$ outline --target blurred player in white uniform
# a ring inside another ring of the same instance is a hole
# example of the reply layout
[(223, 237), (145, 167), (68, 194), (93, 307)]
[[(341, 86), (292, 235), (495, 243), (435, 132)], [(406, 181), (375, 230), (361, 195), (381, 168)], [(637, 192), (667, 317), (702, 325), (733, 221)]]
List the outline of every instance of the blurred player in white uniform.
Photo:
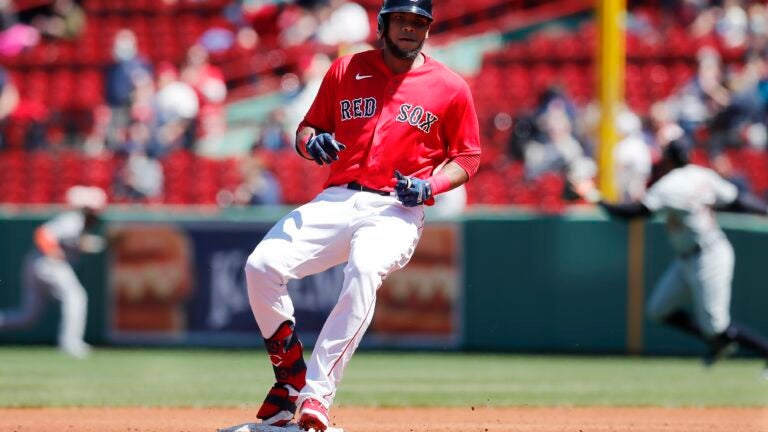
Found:
[[(576, 186), (577, 191), (589, 201), (596, 202), (611, 215), (626, 218), (645, 216), (658, 212), (665, 216), (668, 236), (676, 257), (656, 285), (647, 304), (648, 317), (655, 321), (670, 325), (703, 339), (711, 347), (704, 358), (705, 365), (711, 365), (722, 356), (732, 353), (739, 344), (752, 349), (768, 360), (768, 339), (746, 325), (732, 321), (730, 314), (731, 288), (734, 266), (734, 250), (715, 219), (714, 210), (734, 211), (768, 215), (768, 206), (750, 194), (742, 192), (711, 169), (689, 164), (689, 144), (679, 140), (670, 143), (666, 148), (658, 168), (657, 180), (641, 200), (624, 204), (612, 204), (602, 201), (593, 184), (585, 183)], [(685, 309), (690, 304), (691, 313)]]
[(93, 253), (103, 251), (105, 243), (101, 237), (87, 232), (98, 223), (100, 213), (106, 205), (106, 195), (101, 189), (93, 187), (76, 186), (67, 190), (67, 203), (74, 208), (53, 218), (36, 229), (34, 235), (34, 247), (26, 257), (23, 270), (23, 293), (22, 305), (17, 309), (0, 311), (0, 330), (14, 330), (28, 327), (36, 322), (40, 316), (45, 299), (49, 296), (61, 301), (61, 320), (58, 338), (59, 348), (65, 353), (77, 358), (86, 358), (90, 353), (90, 346), (84, 341), (87, 313), (87, 295), (72, 266), (77, 260), (82, 252)]

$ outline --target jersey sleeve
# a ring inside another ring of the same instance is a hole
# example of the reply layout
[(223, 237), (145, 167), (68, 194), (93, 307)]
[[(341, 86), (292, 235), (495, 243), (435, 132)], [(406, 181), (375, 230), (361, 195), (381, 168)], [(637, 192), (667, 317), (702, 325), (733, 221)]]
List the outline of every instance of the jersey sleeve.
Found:
[(44, 224), (44, 228), (58, 240), (66, 238), (79, 236), (82, 232), (84, 227), (84, 219), (79, 212), (67, 212), (59, 215)]
[(738, 188), (733, 184), (724, 179), (712, 170), (709, 174), (713, 185), (714, 193), (714, 207), (720, 207), (728, 205), (734, 202), (738, 196)]
[(479, 124), (477, 115), (469, 88), (463, 80), (462, 85), (456, 93), (447, 114), (449, 116), (443, 124), (443, 131), (447, 141), (448, 145), (447, 149), (449, 158), (454, 158), (458, 156), (479, 155), (481, 153), (479, 133)]
[(309, 126), (320, 129), (327, 132), (335, 132), (335, 110), (334, 112), (336, 90), (340, 84), (340, 80), (342, 64), (338, 59), (332, 65), (324, 77), (317, 94), (302, 122), (299, 126), (300, 129), (305, 126)]
[(643, 205), (652, 212), (660, 211), (664, 206), (667, 200), (665, 197), (668, 193), (668, 178), (662, 178), (649, 189), (641, 201)]

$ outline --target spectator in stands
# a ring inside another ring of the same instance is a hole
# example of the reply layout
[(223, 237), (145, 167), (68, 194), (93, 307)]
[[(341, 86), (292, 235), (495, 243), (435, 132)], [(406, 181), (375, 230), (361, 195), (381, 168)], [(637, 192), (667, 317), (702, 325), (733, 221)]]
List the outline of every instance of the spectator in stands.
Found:
[(143, 82), (152, 81), (152, 73), (150, 64), (137, 52), (137, 43), (135, 34), (130, 29), (122, 29), (116, 33), (112, 48), (113, 62), (105, 68), (105, 100), (111, 111), (110, 123), (107, 134), (107, 145), (111, 150), (119, 147), (126, 134), (126, 129), (131, 120), (131, 110), (136, 88)]
[(507, 145), (507, 155), (514, 160), (524, 162), (525, 156), (525, 149), (528, 143), (538, 140), (541, 133), (533, 115), (524, 111), (515, 116), (512, 120), (510, 136)]
[[(7, 70), (0, 66), (0, 129), (4, 129), (5, 124), (7, 123), (11, 114), (15, 111), (19, 104), (19, 93), (17, 88), (11, 79), (11, 77)], [(0, 136), (0, 150), (7, 146), (5, 137)]]
[(319, 9), (318, 13), (319, 23), (320, 23), (316, 33), (316, 41), (322, 44), (335, 46), (338, 45), (351, 45), (358, 43), (367, 41), (370, 34), (371, 27), (367, 12), (364, 8), (355, 2), (344, 0), (329, 0), (327, 6)]
[(660, 159), (663, 145), (682, 136), (685, 132), (671, 113), (670, 106), (666, 100), (662, 99), (655, 102), (649, 107), (647, 116), (644, 118), (647, 122), (646, 133), (646, 139), (649, 145), (652, 157), (654, 163)]
[(548, 104), (547, 108), (537, 119), (538, 126), (542, 133), (538, 140), (527, 143), (524, 150), (524, 160), (527, 180), (533, 180), (546, 172), (554, 172), (565, 175), (583, 170), (585, 165), (592, 165), (591, 159), (586, 155), (581, 145), (574, 135), (570, 118), (565, 103), (555, 101)]
[(317, 7), (322, 5), (311, 5), (299, 8), (287, 8), (280, 14), (278, 42), (280, 46), (285, 47), (299, 46), (312, 39), (315, 35), (320, 24), (315, 11)]
[(32, 24), (42, 35), (54, 38), (69, 39), (71, 40), (78, 39), (84, 30), (86, 22), (86, 16), (85, 12), (80, 4), (73, 0), (55, 0), (50, 4), (45, 6), (32, 20)]
[(90, 155), (97, 155), (107, 150), (106, 149), (107, 131), (108, 129), (111, 115), (108, 107), (104, 105), (98, 105), (92, 109), (93, 121), (93, 125), (84, 140), (83, 147), (85, 154)]
[(223, 73), (220, 68), (210, 63), (207, 50), (201, 45), (195, 44), (188, 49), (185, 62), (181, 72), (181, 80), (190, 86), (197, 94), (199, 109), (194, 137), (198, 142), (194, 148), (205, 153), (206, 148), (216, 147), (226, 132), (226, 118), (225, 103), (227, 96), (227, 89)]
[(154, 117), (153, 122), (156, 147), (150, 148), (153, 156), (161, 158), (168, 153), (176, 149), (190, 149), (194, 146), (195, 125), (199, 111), (199, 99), (194, 89), (187, 83), (179, 79), (179, 75), (175, 66), (168, 62), (163, 62), (158, 65), (157, 72), (157, 88), (152, 105)]
[(747, 13), (742, 4), (742, 0), (723, 0), (722, 11), (716, 24), (715, 29), (720, 38), (726, 47), (737, 47), (742, 46), (746, 43), (749, 30), (749, 19)]
[(197, 45), (198, 44), (205, 48), (208, 52), (213, 54), (225, 52), (232, 48), (236, 41), (236, 34), (228, 28), (217, 26), (207, 29), (198, 39)]
[(256, 151), (241, 160), (240, 170), (243, 181), (236, 189), (234, 193), (234, 203), (240, 205), (276, 205), (281, 203), (281, 189), (278, 179), (267, 168), (261, 156)]
[(310, 9), (314, 9), (320, 7), (321, 7), (326, 4), (328, 0), (295, 0), (296, 4), (303, 8)]
[(747, 9), (747, 13), (749, 18), (749, 28), (750, 38), (749, 45), (751, 49), (761, 50), (766, 47), (766, 40), (768, 37), (768, 9), (765, 4), (758, 2), (750, 3)]
[(562, 109), (567, 116), (570, 122), (574, 123), (578, 115), (577, 107), (562, 88), (555, 86), (549, 86), (539, 93), (534, 115), (536, 117), (540, 117), (548, 112), (551, 106), (553, 106), (557, 109)]
[(239, 31), (247, 28), (253, 30), (257, 35), (257, 40), (263, 41), (264, 45), (271, 47), (277, 45), (277, 41), (280, 31), (280, 26), (285, 24), (281, 16), (286, 10), (299, 9), (291, 3), (238, 0), (234, 0), (224, 9), (224, 14), (228, 21), (234, 25)]
[(259, 130), (259, 138), (255, 147), (261, 149), (273, 151), (277, 151), (286, 148), (290, 148), (293, 144), (293, 138), (288, 131), (288, 126), (286, 123), (286, 115), (284, 107), (278, 107), (269, 113), (265, 121), (261, 123)]
[(291, 95), (285, 105), (286, 118), (285, 123), (288, 125), (295, 125), (300, 123), (308, 109), (314, 100), (324, 76), (331, 64), (331, 60), (328, 55), (321, 53), (315, 53), (313, 56), (305, 58), (300, 64), (299, 68), (302, 72), (301, 79), (301, 87), (295, 94)]
[(713, 7), (710, 5), (698, 5), (689, 12), (690, 23), (688, 26), (688, 31), (694, 39), (700, 39), (711, 35), (715, 35), (715, 30), (722, 15), (722, 9), (718, 6)]
[(728, 104), (713, 114), (709, 127), (710, 135), (707, 147), (711, 155), (717, 155), (726, 148), (740, 148), (746, 145), (758, 148), (766, 148), (766, 130), (765, 126), (766, 110), (766, 105), (759, 91), (760, 80), (766, 69), (765, 62), (762, 56), (750, 52), (741, 71), (730, 74), (728, 86), (731, 93)]
[(3, 31), (11, 27), (19, 22), (19, 20), (12, 0), (0, 0), (0, 31)]
[(700, 50), (698, 54), (698, 70), (696, 76), (669, 98), (680, 124), (688, 135), (693, 135), (700, 127), (706, 127), (706, 123), (717, 112), (729, 104), (731, 96), (729, 90), (723, 85), (724, 77), (720, 54), (713, 48), (707, 47)]
[(616, 129), (620, 139), (615, 145), (613, 152), (613, 167), (616, 187), (621, 202), (633, 202), (643, 197), (646, 189), (646, 184), (650, 177), (652, 164), (651, 152), (643, 134), (642, 122), (638, 116), (628, 109), (624, 109), (617, 115), (616, 124)]
[(709, 8), (710, 4), (709, 0), (669, 0), (661, 2), (661, 7), (669, 11), (675, 19), (675, 21), (680, 23), (685, 26), (691, 25), (695, 20), (699, 16)]
[(0, 55), (7, 56), (13, 56), (17, 55), (27, 48), (37, 45), (40, 39), (40, 34), (35, 28), (25, 23), (20, 22), (12, 1), (8, 0), (0, 0)]
[(652, 161), (655, 163), (660, 159), (664, 148), (672, 141), (680, 139), (686, 133), (678, 123), (669, 103), (665, 100), (661, 100), (652, 104), (649, 111), (649, 117), (651, 137), (651, 149)]
[(127, 201), (144, 202), (158, 200), (162, 195), (164, 183), (163, 167), (158, 160), (149, 154), (149, 150), (153, 138), (150, 128), (146, 123), (134, 122), (128, 128), (128, 138), (124, 147), (125, 152), (121, 156), (122, 162), (117, 171), (114, 186), (116, 198)]

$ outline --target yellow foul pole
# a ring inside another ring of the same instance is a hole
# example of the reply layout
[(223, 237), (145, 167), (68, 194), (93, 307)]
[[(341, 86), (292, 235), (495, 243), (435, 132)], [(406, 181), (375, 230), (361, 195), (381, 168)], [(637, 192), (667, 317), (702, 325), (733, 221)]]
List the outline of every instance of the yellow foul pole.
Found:
[(601, 108), (598, 144), (599, 188), (608, 201), (615, 201), (617, 197), (612, 160), (612, 154), (614, 146), (617, 141), (617, 134), (614, 120), (624, 98), (625, 28), (626, 0), (597, 0), (599, 37), (598, 42), (598, 65), (597, 69), (598, 97)]
[[(617, 201), (618, 192), (616, 187), (612, 154), (618, 138), (615, 119), (618, 111), (624, 103), (625, 33), (626, 0), (597, 0), (599, 36), (597, 77), (598, 89), (598, 96), (601, 108), (598, 143), (599, 188), (607, 201)], [(643, 277), (644, 233), (644, 223), (638, 219), (630, 223), (628, 232), (627, 319), (627, 351), (632, 354), (640, 354), (643, 349), (643, 325), (644, 281)]]

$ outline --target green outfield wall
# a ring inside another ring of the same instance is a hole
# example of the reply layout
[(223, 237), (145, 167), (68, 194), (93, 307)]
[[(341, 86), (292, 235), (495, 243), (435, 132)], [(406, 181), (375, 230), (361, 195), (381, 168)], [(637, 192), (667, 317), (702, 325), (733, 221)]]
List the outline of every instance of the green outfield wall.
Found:
[[(434, 230), (423, 246), (429, 250), (411, 269), (382, 300), (382, 315), (369, 340), (389, 342), (403, 338), (386, 334), (387, 330), (424, 331), (428, 338), (416, 333), (410, 343), (397, 347), (418, 348), (422, 339), (425, 348), (464, 349), (478, 351), (674, 354), (700, 354), (704, 348), (701, 343), (643, 319), (643, 302), (672, 257), (661, 222), (654, 220), (641, 225), (641, 235), (631, 242), (628, 224), (608, 219), (598, 212), (545, 215), (509, 211), (473, 212), (458, 220), (442, 221), (442, 228)], [(227, 289), (219, 290), (217, 284), (229, 277), (229, 288), (239, 292), (241, 256), (230, 256), (229, 273), (215, 273), (206, 256), (223, 257), (218, 249), (236, 244), (248, 249), (258, 239), (243, 238), (243, 233), (262, 232), (290, 209), (275, 208), (222, 211), (207, 209), (168, 211), (109, 210), (102, 232), (127, 224), (157, 224), (186, 227), (190, 233), (192, 268), (202, 272), (207, 281), (192, 281), (191, 291), (211, 290), (226, 297)], [(734, 318), (746, 322), (768, 335), (768, 284), (766, 280), (768, 241), (768, 222), (750, 215), (719, 215), (719, 219), (736, 250), (736, 264), (732, 308)], [(0, 309), (16, 307), (22, 303), (21, 278), (24, 256), (30, 248), (33, 229), (54, 214), (56, 208), (36, 211), (0, 211)], [(109, 252), (84, 257), (75, 269), (89, 292), (88, 342), (109, 346), (123, 340), (110, 333), (113, 321)], [(55, 342), (59, 314), (57, 302), (49, 302), (39, 323), (24, 331), (0, 332), (0, 344)], [(157, 338), (158, 344), (195, 345), (216, 340), (218, 345), (242, 345), (242, 338), (218, 335), (208, 329), (204, 339), (173, 335), (169, 339)], [(422, 315), (414, 309), (412, 301), (398, 297), (403, 288), (415, 284), (431, 288), (434, 294), (428, 299), (413, 297), (423, 303), (426, 312)], [(252, 321), (247, 310), (227, 310), (230, 328)], [(206, 321), (204, 307), (213, 300), (198, 303), (187, 301), (187, 315), (200, 315), (196, 322)], [(444, 264), (434, 265), (436, 254), (445, 247), (456, 249)], [(445, 289), (447, 270), (458, 279), (457, 290)], [(420, 315), (429, 320), (420, 325), (399, 326), (404, 318), (416, 323)], [(632, 278), (638, 278), (640, 294), (629, 295)], [(407, 301), (407, 313), (398, 313), (400, 301)], [(639, 251), (639, 258), (630, 263), (632, 250)], [(632, 265), (641, 269), (630, 278)], [(256, 347), (261, 339), (247, 337)], [(445, 224), (456, 226), (455, 230), (445, 230)], [(458, 268), (450, 266), (454, 255)], [(439, 241), (442, 235), (451, 236), (444, 242)], [(179, 332), (195, 330), (192, 325)]]
[(584, 219), (504, 214), (470, 217), (464, 224), (463, 238), (465, 255), (464, 278), (465, 293), (464, 340), (467, 348), (536, 351), (614, 350), (623, 345), (625, 329), (626, 244), (626, 226), (588, 218)]
[[(463, 346), (471, 350), (495, 350), (545, 352), (621, 353), (630, 351), (628, 338), (631, 322), (627, 312), (632, 308), (644, 310), (642, 302), (632, 305), (628, 295), (629, 251), (633, 248), (641, 248), (641, 299), (647, 299), (656, 281), (662, 274), (673, 257), (661, 221), (648, 221), (642, 226), (644, 233), (636, 243), (629, 242), (628, 223), (610, 220), (598, 213), (590, 213), (551, 216), (487, 213), (467, 217), (463, 223), (464, 275), (465, 300)], [(736, 262), (731, 315), (768, 335), (768, 282), (767, 278), (768, 222), (764, 219), (746, 215), (719, 215), (719, 220), (735, 248)], [(648, 321), (641, 313), (639, 323), (640, 353), (657, 354), (700, 354), (704, 348), (703, 344), (675, 331)]]

